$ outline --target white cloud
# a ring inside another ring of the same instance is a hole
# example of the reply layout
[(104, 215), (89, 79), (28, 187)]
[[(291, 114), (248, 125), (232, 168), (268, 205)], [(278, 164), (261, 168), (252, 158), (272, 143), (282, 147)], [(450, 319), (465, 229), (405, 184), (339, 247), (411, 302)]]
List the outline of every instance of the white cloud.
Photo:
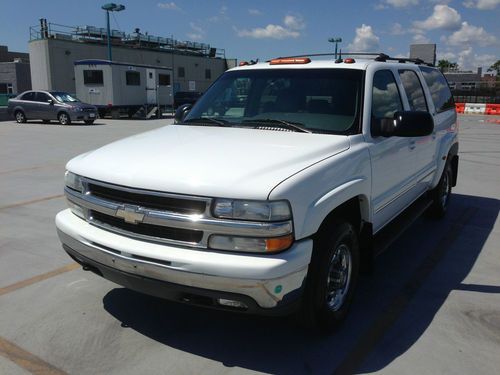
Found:
[(199, 26), (192, 22), (190, 22), (190, 26), (192, 30), (192, 32), (186, 34), (189, 39), (194, 40), (199, 40), (203, 39), (205, 35), (205, 31)]
[(395, 23), (392, 27), (390, 31), (390, 34), (393, 35), (402, 35), (406, 33), (406, 32), (400, 23)]
[(450, 45), (457, 46), (465, 46), (478, 45), (483, 47), (485, 46), (492, 45), (496, 43), (496, 38), (492, 35), (485, 31), (484, 27), (478, 27), (470, 25), (466, 22), (462, 22), (460, 29), (451, 34), (448, 38), (443, 38), (445, 42)]
[(380, 40), (378, 36), (374, 34), (372, 27), (368, 25), (362, 24), (362, 26), (356, 29), (356, 35), (352, 43), (348, 45), (348, 49), (354, 52), (360, 52), (375, 51), (379, 49), (379, 42)]
[(227, 14), (228, 7), (226, 6), (221, 6), (217, 15), (210, 17), (209, 20), (211, 22), (216, 22), (224, 20), (228, 20), (229, 18)]
[(287, 29), (279, 25), (270, 24), (263, 28), (256, 28), (249, 30), (238, 30), (238, 36), (243, 37), (249, 37), (259, 39), (263, 39), (268, 38), (275, 39), (296, 38), (300, 36), (300, 33), (296, 31)]
[(420, 21), (416, 21), (413, 23), (416, 28), (421, 30), (438, 29), (457, 30), (460, 26), (461, 15), (454, 9), (446, 5), (435, 5), (433, 13), (426, 20)]
[(428, 38), (423, 34), (418, 33), (414, 35), (412, 39), (414, 44), (426, 44), (431, 43), (430, 39)]
[(296, 30), (300, 30), (305, 28), (305, 25), (301, 16), (286, 15), (283, 22), (289, 29)]
[(411, 6), (418, 5), (419, 1), (420, 0), (385, 0), (385, 3), (388, 5), (398, 8), (408, 7)]
[(256, 9), (248, 9), (248, 13), (251, 15), (258, 16), (258, 15), (262, 15), (262, 12), (260, 10)]
[(305, 24), (301, 15), (296, 16), (290, 15), (286, 15), (283, 20), (283, 25), (269, 24), (264, 27), (247, 30), (248, 29), (238, 30), (236, 29), (238, 36), (243, 37), (249, 37), (259, 39), (266, 39), (264, 38), (277, 39), (296, 38), (301, 35), (299, 30), (305, 29)]
[(160, 1), (157, 5), (159, 8), (169, 10), (175, 10), (180, 11), (181, 9), (180, 7), (173, 2), (166, 2), (162, 3)]
[(468, 8), (476, 8), (482, 10), (488, 10), (493, 9), (500, 4), (500, 0), (468, 0), (463, 2), (463, 5)]

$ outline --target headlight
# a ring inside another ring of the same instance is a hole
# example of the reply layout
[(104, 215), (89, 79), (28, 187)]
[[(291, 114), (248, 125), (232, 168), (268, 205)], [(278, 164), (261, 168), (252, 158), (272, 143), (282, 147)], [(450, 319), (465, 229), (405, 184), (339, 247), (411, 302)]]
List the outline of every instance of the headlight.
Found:
[(65, 171), (65, 186), (69, 188), (75, 190), (79, 192), (83, 192), (83, 186), (81, 177), (69, 171)]
[(222, 250), (236, 251), (260, 253), (272, 253), (288, 249), (292, 245), (294, 238), (292, 234), (290, 234), (285, 236), (273, 238), (240, 237), (224, 235), (212, 235), (209, 239), (209, 247), (213, 249)]
[(72, 106), (72, 110), (76, 112), (81, 112), (84, 110), (80, 107), (75, 107), (77, 106), (73, 107)]
[(281, 221), (291, 219), (291, 212), (289, 203), (286, 201), (250, 201), (240, 200), (218, 199), (215, 202), (213, 209), (213, 215), (216, 217), (221, 218), (241, 220), (262, 221)]

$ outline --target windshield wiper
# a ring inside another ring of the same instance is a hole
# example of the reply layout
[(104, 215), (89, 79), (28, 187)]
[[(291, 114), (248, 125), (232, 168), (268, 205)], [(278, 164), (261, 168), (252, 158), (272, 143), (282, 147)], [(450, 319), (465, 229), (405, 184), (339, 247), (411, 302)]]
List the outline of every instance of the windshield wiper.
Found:
[(182, 121), (182, 123), (187, 124), (215, 124), (219, 126), (228, 127), (232, 126), (226, 120), (213, 118), (199, 117), (195, 118), (193, 118)]
[(244, 120), (243, 123), (269, 124), (270, 126), (289, 129), (298, 132), (312, 133), (311, 131), (304, 127), (304, 124), (295, 122), (289, 122), (284, 120), (274, 119), (253, 119), (251, 120)]

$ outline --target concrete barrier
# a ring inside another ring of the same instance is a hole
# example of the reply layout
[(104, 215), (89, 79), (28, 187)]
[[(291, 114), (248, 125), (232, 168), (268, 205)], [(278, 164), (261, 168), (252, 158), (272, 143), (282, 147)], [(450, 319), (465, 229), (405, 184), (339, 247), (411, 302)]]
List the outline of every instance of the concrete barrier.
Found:
[(486, 104), (484, 103), (465, 103), (465, 107), (464, 112), (466, 114), (485, 114), (486, 110)]

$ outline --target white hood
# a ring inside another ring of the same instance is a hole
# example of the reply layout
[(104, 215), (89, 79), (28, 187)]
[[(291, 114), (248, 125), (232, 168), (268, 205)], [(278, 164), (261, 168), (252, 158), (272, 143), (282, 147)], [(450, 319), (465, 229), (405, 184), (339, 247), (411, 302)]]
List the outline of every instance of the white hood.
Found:
[(350, 144), (347, 136), (312, 134), (304, 133), (204, 126), (171, 125), (162, 128), (130, 137), (110, 144), (72, 159), (67, 165), (67, 169), (75, 173), (89, 178), (126, 186), (167, 192), (203, 196), (254, 199), (266, 199), (273, 188), (286, 178), (319, 161), (348, 149)]

